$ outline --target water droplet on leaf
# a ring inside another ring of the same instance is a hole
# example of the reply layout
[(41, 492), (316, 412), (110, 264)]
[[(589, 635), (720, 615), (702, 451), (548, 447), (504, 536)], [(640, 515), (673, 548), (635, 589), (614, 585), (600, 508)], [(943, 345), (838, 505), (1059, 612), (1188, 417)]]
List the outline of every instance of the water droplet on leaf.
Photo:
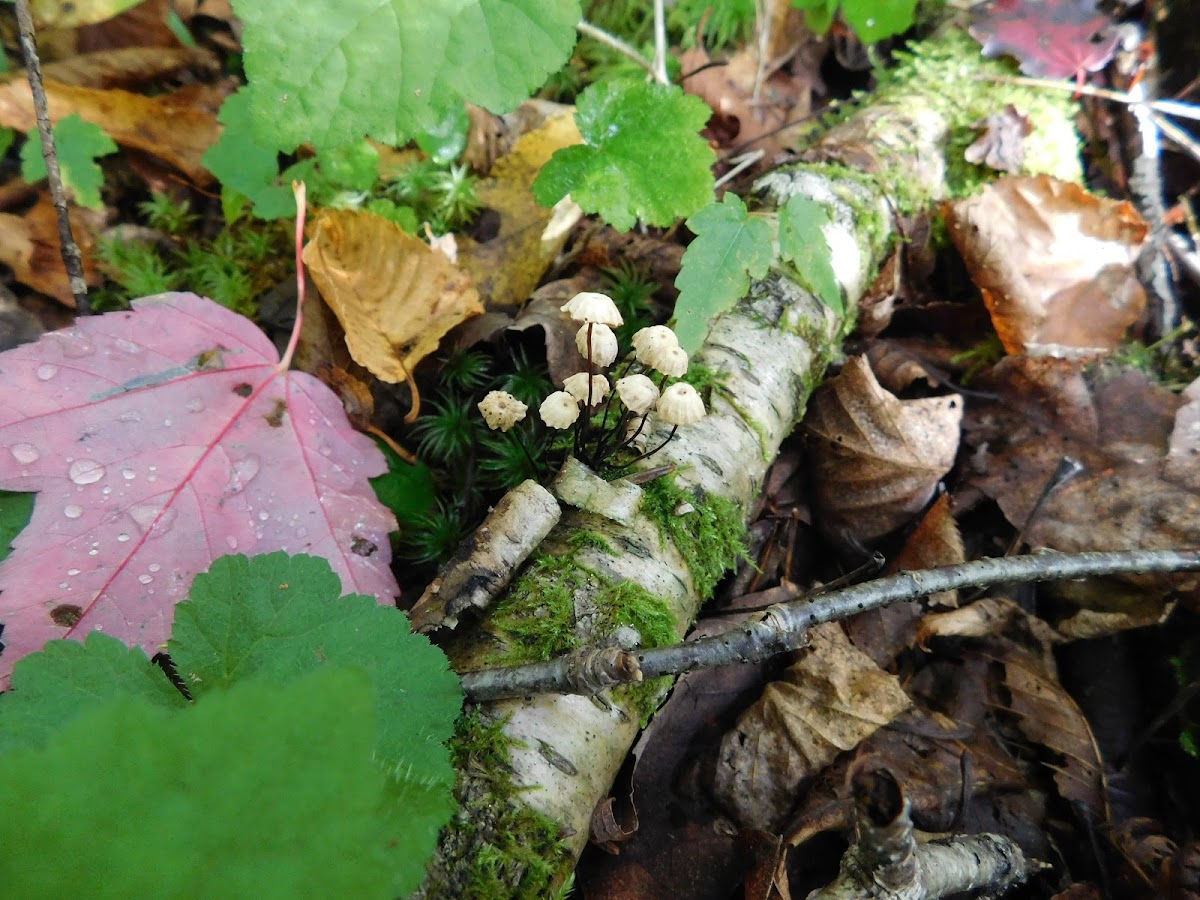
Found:
[(51, 364), (43, 364), (36, 369), (36, 377), (42, 381), (47, 381), (53, 378), (59, 372), (59, 367)]
[(77, 519), (81, 517), (84, 511), (83, 508), (77, 505), (72, 504), (64, 507), (64, 515), (70, 519)]
[(18, 463), (25, 464), (30, 464), (36, 461), (40, 458), (40, 453), (34, 445), (25, 442), (13, 445), (10, 449), (11, 454)]
[(94, 460), (82, 459), (72, 462), (68, 471), (68, 475), (72, 482), (78, 485), (87, 485), (100, 480), (105, 474), (105, 467)]

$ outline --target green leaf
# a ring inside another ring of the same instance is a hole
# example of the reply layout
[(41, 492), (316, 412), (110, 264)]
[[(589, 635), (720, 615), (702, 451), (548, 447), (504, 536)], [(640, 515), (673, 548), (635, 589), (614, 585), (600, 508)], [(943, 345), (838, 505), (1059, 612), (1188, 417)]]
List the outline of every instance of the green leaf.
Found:
[(306, 181), (310, 201), (318, 205), (331, 205), (338, 195), (348, 191), (359, 194), (370, 189), (377, 179), (379, 153), (370, 142), (364, 140), (321, 152), (318, 156), (300, 161), (289, 167), (278, 177), (279, 182), (290, 185), (293, 181)]
[(48, 642), (43, 651), (26, 656), (15, 665), (11, 689), (0, 703), (0, 752), (15, 748), (42, 746), (49, 735), (60, 726), (112, 699), (139, 699), (162, 709), (178, 709), (189, 703), (166, 677), (163, 671), (152, 663), (141, 649), (128, 647), (109, 635), (93, 631), (84, 642), (57, 640)]
[(805, 25), (817, 35), (823, 35), (829, 30), (838, 7), (838, 0), (792, 0), (792, 6), (805, 12)]
[[(64, 186), (73, 194), (78, 205), (97, 210), (104, 208), (99, 189), (103, 186), (103, 174), (95, 159), (117, 152), (118, 147), (99, 126), (86, 121), (76, 113), (60, 120), (53, 128), (53, 139)], [(27, 182), (36, 182), (48, 177), (39, 132), (32, 128), (20, 152), (22, 176)]]
[(217, 117), (224, 127), (218, 141), (202, 156), (202, 162), (222, 184), (223, 203), (228, 220), (230, 211), (224, 200), (226, 192), (242, 195), (253, 204), (255, 216), (269, 220), (294, 215), (297, 210), (291, 188), (280, 183), (278, 152), (254, 137), (249, 95), (243, 89), (227, 97)]
[(559, 149), (543, 167), (532, 189), (540, 204), (551, 207), (567, 194), (588, 213), (597, 213), (618, 230), (627, 231), (639, 219), (651, 226), (669, 226), (679, 218), (696, 212), (712, 199), (714, 154), (700, 134), (712, 110), (700, 99), (685, 94), (678, 87), (636, 82), (598, 82), (583, 92), (577, 100), (576, 122), (585, 144)]
[(829, 221), (826, 211), (821, 205), (803, 196), (792, 196), (780, 213), (779, 242), (781, 256), (794, 264), (801, 279), (824, 303), (839, 313), (845, 310), (840, 286), (832, 267), (831, 251), (822, 229)]
[(904, 32), (912, 26), (917, 0), (842, 0), (843, 13), (847, 22), (863, 43), (870, 44)]
[(426, 130), (416, 135), (416, 144), (435, 164), (445, 165), (457, 160), (466, 147), (470, 122), (466, 106), (462, 104), (455, 104), (450, 107), (440, 119)]
[[(871, 44), (906, 31), (912, 26), (917, 0), (842, 0), (841, 5), (844, 18), (864, 44)], [(793, 6), (804, 11), (807, 27), (817, 34), (823, 34), (829, 29), (839, 5), (838, 0), (792, 0)]]
[(11, 550), (12, 542), (28, 523), (32, 513), (36, 493), (27, 493), (0, 491), (0, 563), (6, 558)]
[(448, 814), (454, 775), (444, 743), (450, 736), (463, 699), (457, 677), (449, 670), (446, 657), (422, 636), (411, 634), (405, 614), (364, 595), (341, 596), (341, 581), (324, 559), (278, 552), (249, 558), (238, 554), (217, 559), (208, 572), (196, 577), (187, 601), (176, 606), (174, 630), (168, 649), (180, 675), (197, 700), (232, 683), (254, 677), (284, 682), (327, 664), (356, 666), (366, 672), (376, 691), (380, 728), (376, 754), (387, 766), (412, 767), (430, 784), (443, 786), (444, 806)]
[(773, 228), (763, 217), (750, 216), (741, 198), (728, 192), (721, 202), (713, 202), (687, 220), (687, 225), (697, 235), (684, 253), (681, 270), (674, 283), (680, 292), (675, 309), (675, 329), (681, 345), (690, 355), (703, 344), (712, 317), (731, 308), (748, 290), (750, 277), (758, 278), (765, 275), (773, 259)]
[(370, 480), (377, 498), (395, 514), (401, 526), (410, 525), (427, 514), (435, 502), (436, 491), (431, 470), (422, 462), (411, 464), (400, 458), (391, 448), (381, 441), (375, 441), (388, 461), (388, 472)]
[(176, 897), (195, 896), (281, 898), (307, 896), (387, 898), (413, 890), (420, 880), (395, 881), (395, 862), (408, 842), (406, 812), (384, 803), (393, 790), (372, 758), (375, 701), (366, 678), (353, 671), (327, 669), (285, 687), (259, 682), (240, 685), (173, 714), (141, 698), (126, 697), (100, 705), (54, 733), (45, 747), (5, 753), (0, 761), (0, 878), (6, 897)]
[(578, 0), (314, 0), (296, 5), (235, 0), (234, 9), (244, 24), (244, 62), (256, 133), (262, 144), (287, 152), (309, 140), (321, 151), (368, 136), (395, 146), (435, 126), (450, 108), (466, 100), (498, 113), (513, 109), (570, 57), (581, 12)]
[[(0, 127), (0, 155), (7, 154), (8, 150), (11, 146), (15, 138), (16, 133), (13, 128), (5, 127)], [(7, 70), (0, 68), (0, 74)], [(0, 58), (3, 58), (4, 54), (0, 54)]]

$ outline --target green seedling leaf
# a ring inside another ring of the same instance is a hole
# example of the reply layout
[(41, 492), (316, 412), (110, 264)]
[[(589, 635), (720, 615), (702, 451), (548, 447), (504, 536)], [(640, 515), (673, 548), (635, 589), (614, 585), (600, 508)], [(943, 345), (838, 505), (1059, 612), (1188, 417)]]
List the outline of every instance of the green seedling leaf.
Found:
[(0, 563), (6, 558), (11, 550), (12, 541), (28, 523), (32, 513), (36, 494), (18, 492), (0, 491)]
[(179, 709), (187, 705), (187, 700), (170, 682), (161, 669), (153, 664), (142, 650), (128, 647), (113, 637), (100, 632), (92, 632), (83, 643), (58, 639), (47, 643), (43, 651), (25, 657), (17, 663), (13, 674), (12, 689), (0, 703), (0, 753), (11, 749), (43, 746), (48, 736), (64, 724), (112, 699), (138, 699), (164, 710)]
[(781, 212), (779, 228), (779, 244), (781, 257), (794, 264), (801, 279), (822, 301), (840, 314), (845, 310), (841, 290), (832, 266), (831, 251), (822, 229), (829, 221), (826, 211), (821, 205), (807, 198), (798, 195), (791, 197)]
[(552, 206), (568, 194), (588, 213), (597, 213), (620, 232), (630, 229), (638, 219), (651, 226), (670, 226), (679, 218), (696, 212), (712, 199), (714, 154), (700, 134), (712, 110), (700, 99), (685, 94), (678, 87), (638, 82), (598, 82), (578, 97), (575, 121), (586, 144), (562, 148), (543, 166), (533, 187), (536, 199), (544, 206)]
[(218, 118), (224, 127), (219, 140), (202, 156), (202, 162), (222, 184), (223, 205), (227, 220), (231, 219), (231, 205), (225, 205), (225, 194), (244, 196), (253, 206), (255, 216), (269, 220), (295, 215), (295, 200), (289, 185), (281, 183), (277, 151), (256, 138), (253, 130), (249, 96), (244, 89), (229, 96), (222, 105)]
[[(117, 152), (118, 147), (99, 126), (84, 120), (77, 113), (59, 120), (53, 129), (53, 137), (64, 186), (73, 194), (77, 205), (96, 210), (104, 209), (100, 191), (103, 184), (103, 174), (96, 159)], [(47, 173), (39, 132), (35, 129), (30, 131), (27, 139), (20, 152), (22, 177), (29, 182), (37, 182), (46, 177)]]
[(360, 194), (370, 189), (377, 179), (379, 153), (370, 142), (364, 140), (322, 152), (316, 157), (303, 160), (287, 168), (277, 179), (286, 185), (298, 181), (304, 181), (308, 188), (310, 201), (320, 205), (333, 205), (339, 195), (348, 192)]
[(285, 686), (256, 681), (217, 693), (192, 708), (172, 713), (141, 697), (124, 697), (101, 704), (54, 732), (44, 747), (0, 754), (0, 878), (6, 897), (178, 897), (191, 896), (285, 898), (304, 896), (389, 898), (415, 889), (420, 879), (395, 880), (396, 858), (404, 855), (410, 843), (406, 811), (385, 802), (396, 791), (373, 759), (375, 701), (367, 678), (355, 671), (328, 668)]
[[(917, 0), (840, 0), (844, 18), (863, 43), (870, 44), (904, 32), (912, 26)], [(839, 0), (792, 0), (793, 6), (804, 11), (806, 24), (815, 34), (823, 34), (829, 29), (839, 5)]]
[[(0, 155), (5, 155), (11, 146), (15, 138), (16, 133), (13, 128), (5, 127), (0, 127)], [(0, 73), (3, 73), (4, 69), (0, 69)], [(4, 55), (0, 53), (0, 58)]]
[(792, 6), (805, 12), (805, 25), (817, 35), (824, 35), (829, 29), (837, 10), (839, 0), (792, 0)]
[(413, 768), (429, 784), (442, 787), (443, 810), (449, 815), (454, 775), (444, 743), (450, 736), (463, 699), (457, 677), (449, 670), (446, 657), (423, 637), (411, 634), (405, 614), (366, 595), (341, 596), (341, 582), (323, 558), (277, 552), (249, 558), (239, 555), (221, 557), (194, 581), (187, 601), (177, 605), (169, 652), (181, 678), (197, 699), (251, 677), (284, 682), (328, 664), (353, 665), (368, 673), (378, 701), (379, 735), (376, 753), (386, 765)]
[(436, 500), (436, 491), (431, 470), (422, 462), (411, 464), (402, 459), (385, 443), (376, 441), (388, 462), (388, 472), (370, 480), (378, 500), (394, 512), (402, 529), (427, 515)]
[(466, 100), (498, 113), (512, 110), (570, 57), (581, 12), (578, 0), (316, 0), (295, 5), (235, 0), (234, 9), (245, 25), (244, 60), (256, 136), (265, 145), (287, 152), (310, 140), (320, 152), (368, 136), (395, 146), (436, 126), (448, 110)]
[(439, 121), (415, 137), (417, 145), (433, 162), (439, 165), (446, 165), (457, 160), (466, 147), (470, 122), (466, 107), (462, 104), (455, 104), (449, 108)]
[(674, 283), (680, 292), (675, 309), (675, 331), (683, 348), (691, 355), (701, 346), (714, 316), (731, 308), (748, 290), (750, 277), (758, 278), (765, 275), (773, 259), (773, 228), (764, 218), (750, 215), (741, 199), (728, 192), (721, 202), (711, 203), (687, 220), (687, 225), (697, 235), (684, 253), (681, 270)]
[(864, 44), (871, 44), (907, 31), (913, 24), (917, 0), (842, 0), (842, 8), (846, 21)]

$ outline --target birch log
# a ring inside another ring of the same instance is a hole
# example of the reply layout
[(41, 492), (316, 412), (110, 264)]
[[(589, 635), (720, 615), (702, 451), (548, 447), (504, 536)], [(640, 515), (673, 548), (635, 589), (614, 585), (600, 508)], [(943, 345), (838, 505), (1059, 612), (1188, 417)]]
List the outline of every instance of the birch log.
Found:
[[(725, 498), (745, 511), (759, 492), (767, 469), (782, 441), (800, 421), (807, 399), (853, 323), (856, 305), (893, 240), (896, 196), (935, 198), (945, 195), (946, 149), (953, 139), (955, 89), (971, 85), (971, 72), (983, 66), (977, 46), (960, 37), (953, 53), (933, 47), (908, 82), (897, 80), (871, 104), (833, 129), (805, 157), (814, 161), (765, 176), (754, 188), (765, 209), (777, 209), (797, 193), (824, 206), (830, 219), (825, 234), (846, 303), (844, 313), (834, 313), (803, 286), (803, 276), (781, 265), (753, 285), (733, 310), (717, 318), (695, 361), (721, 374), (725, 388), (714, 395), (707, 419), (684, 430), (645, 466), (677, 464), (677, 485), (695, 491), (698, 506), (711, 497)], [(619, 693), (598, 698), (544, 693), (524, 699), (483, 703), (475, 713), (485, 721), (500, 723), (511, 742), (503, 775), (517, 790), (496, 791), (496, 775), (472, 766), (460, 769), (460, 816), (443, 833), (422, 897), (551, 897), (568, 876), (587, 839), (592, 810), (606, 795), (640, 727), (640, 712)], [(608, 637), (594, 628), (605, 584), (632, 581), (670, 606), (681, 638), (703, 603), (683, 556), (651, 518), (639, 512), (623, 523), (574, 509), (565, 513), (542, 548), (552, 559), (571, 556), (599, 577), (572, 588), (573, 622), (581, 646), (601, 646)], [(475, 628), (464, 622), (446, 648), (457, 672), (492, 668), (503, 655), (505, 639), (494, 607)], [(504, 805), (525, 805), (556, 826), (565, 844), (546, 866), (511, 856), (513, 815)], [(1064, 114), (1041, 121), (1029, 108), (1042, 139), (1070, 143), (1064, 156), (1078, 169), (1074, 131)], [(584, 544), (572, 539), (584, 530), (604, 539)], [(666, 433), (650, 436), (652, 446)]]

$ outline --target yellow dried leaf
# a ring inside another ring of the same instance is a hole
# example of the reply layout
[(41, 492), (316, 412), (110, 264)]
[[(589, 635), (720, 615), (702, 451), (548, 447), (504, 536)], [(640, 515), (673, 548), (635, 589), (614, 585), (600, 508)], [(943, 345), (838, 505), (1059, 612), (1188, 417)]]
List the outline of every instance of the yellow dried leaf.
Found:
[(541, 167), (557, 149), (582, 142), (572, 114), (558, 115), (520, 138), (510, 153), (497, 161), (491, 176), (478, 184), (477, 193), (484, 206), (500, 216), (496, 235), (485, 242), (459, 235), (459, 259), (461, 267), (472, 276), (489, 309), (513, 308), (524, 303), (541, 280), (547, 268), (561, 250), (571, 226), (582, 213), (570, 201), (553, 228), (549, 228), (556, 211), (541, 206), (533, 197), (531, 186)]
[(436, 348), (442, 336), (457, 324), (484, 311), (471, 278), (443, 256), (381, 216), (351, 211), (327, 211), (317, 220), (303, 256), (311, 276), (345, 331), (347, 345), (354, 360), (385, 382), (404, 382), (415, 365)]

